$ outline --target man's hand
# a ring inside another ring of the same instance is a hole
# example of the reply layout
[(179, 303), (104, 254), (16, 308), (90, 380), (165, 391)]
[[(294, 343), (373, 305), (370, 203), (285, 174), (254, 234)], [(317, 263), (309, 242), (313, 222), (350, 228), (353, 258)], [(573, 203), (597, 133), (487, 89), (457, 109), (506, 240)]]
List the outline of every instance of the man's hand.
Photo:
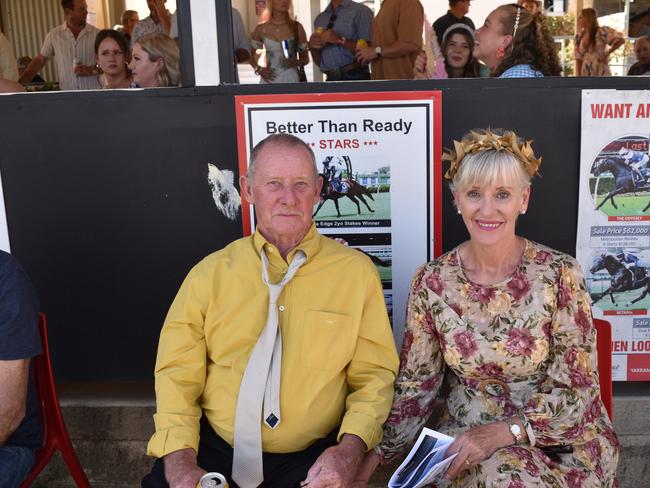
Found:
[(98, 76), (98, 71), (96, 67), (88, 65), (79, 64), (74, 66), (73, 71), (77, 76), (87, 77), (92, 76)]
[(320, 34), (314, 32), (310, 37), (308, 43), (310, 49), (313, 49), (318, 50), (323, 48), (325, 46)]
[(377, 58), (377, 53), (376, 55), (375, 47), (370, 46), (366, 47), (356, 47), (356, 57), (359, 63), (363, 64), (367, 64)]
[(196, 488), (200, 478), (207, 472), (198, 467), (196, 460), (196, 453), (192, 448), (187, 448), (170, 453), (163, 458), (164, 464), (165, 477), (168, 483), (170, 488)]
[(341, 36), (331, 29), (330, 29), (323, 31), (320, 35), (321, 40), (325, 44), (340, 44), (341, 40)]
[(344, 434), (339, 444), (324, 451), (319, 457), (309, 471), (306, 478), (301, 484), (310, 488), (346, 488), (351, 487), (356, 475), (358, 467), (362, 460), (366, 447), (365, 442), (355, 435), (349, 434)]
[(380, 463), (380, 456), (373, 449), (365, 454), (356, 474), (352, 488), (366, 488), (370, 479)]
[(492, 455), (497, 449), (509, 446), (514, 444), (514, 440), (512, 435), (509, 430), (508, 425), (504, 422), (497, 422), (474, 427), (460, 434), (447, 450), (447, 457), (457, 452), (458, 454), (445, 474), (445, 479), (450, 480), (456, 477), (463, 471), (469, 469), (473, 466), (479, 464)]

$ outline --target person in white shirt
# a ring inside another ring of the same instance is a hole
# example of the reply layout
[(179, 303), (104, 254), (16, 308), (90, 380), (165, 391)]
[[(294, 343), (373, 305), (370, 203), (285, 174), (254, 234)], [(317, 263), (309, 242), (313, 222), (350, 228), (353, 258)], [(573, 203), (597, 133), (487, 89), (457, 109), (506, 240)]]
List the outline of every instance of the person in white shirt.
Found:
[(8, 80), (15, 81), (19, 79), (16, 59), (10, 42), (4, 34), (0, 31), (0, 77)]
[(86, 22), (88, 12), (86, 0), (61, 0), (61, 5), (64, 11), (65, 22), (49, 31), (45, 39), (41, 52), (29, 65), (20, 77), (20, 83), (29, 83), (38, 72), (54, 57), (58, 79), (61, 90), (88, 90), (101, 88), (98, 79), (99, 72), (95, 65), (95, 59), (94, 44), (98, 29)]

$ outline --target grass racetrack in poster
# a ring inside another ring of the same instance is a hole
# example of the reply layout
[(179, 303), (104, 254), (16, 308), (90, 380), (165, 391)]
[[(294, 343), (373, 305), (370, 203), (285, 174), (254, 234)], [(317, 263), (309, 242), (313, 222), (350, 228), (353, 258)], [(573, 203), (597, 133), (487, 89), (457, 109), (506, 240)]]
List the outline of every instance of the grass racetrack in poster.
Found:
[(314, 219), (317, 223), (325, 221), (340, 220), (390, 220), (390, 192), (381, 192), (379, 193), (372, 193), (372, 200), (366, 196), (366, 200), (371, 208), (375, 212), (370, 212), (361, 202), (360, 207), (362, 212), (359, 214), (355, 203), (347, 197), (343, 197), (338, 200), (341, 217), (338, 217), (334, 202), (329, 200), (324, 203), (322, 207), (318, 212)]

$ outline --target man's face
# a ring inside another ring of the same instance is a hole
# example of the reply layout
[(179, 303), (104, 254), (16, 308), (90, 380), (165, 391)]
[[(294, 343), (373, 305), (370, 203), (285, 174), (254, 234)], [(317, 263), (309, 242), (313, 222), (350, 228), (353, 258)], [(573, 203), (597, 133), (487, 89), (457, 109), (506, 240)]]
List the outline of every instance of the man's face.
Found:
[(243, 196), (254, 206), (258, 227), (263, 236), (272, 243), (278, 246), (282, 243), (292, 242), (296, 244), (304, 237), (312, 223), (313, 205), (319, 201), (322, 180), (314, 174), (313, 164), (306, 150), (301, 147), (288, 147), (274, 143), (270, 143), (263, 147), (257, 159), (252, 177), (241, 176), (240, 181)]
[(149, 9), (151, 13), (155, 13), (156, 6), (157, 4), (161, 6), (163, 6), (166, 1), (167, 0), (147, 0), (147, 4)]
[(74, 25), (85, 25), (88, 13), (87, 3), (86, 0), (75, 0), (74, 4), (72, 9), (66, 9), (65, 13), (70, 22)]
[(461, 12), (463, 16), (467, 14), (469, 11), (470, 4), (470, 0), (461, 0), (456, 4), (458, 9), (460, 9)]
[(636, 57), (638, 62), (645, 64), (650, 63), (650, 41), (646, 38), (641, 38), (635, 42), (634, 49)]

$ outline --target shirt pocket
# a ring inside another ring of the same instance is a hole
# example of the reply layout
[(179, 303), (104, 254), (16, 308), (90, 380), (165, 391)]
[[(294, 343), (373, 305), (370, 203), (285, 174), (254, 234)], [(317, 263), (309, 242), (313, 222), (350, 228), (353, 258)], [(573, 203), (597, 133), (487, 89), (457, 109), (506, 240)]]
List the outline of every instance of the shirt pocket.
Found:
[(352, 358), (356, 343), (352, 334), (352, 320), (349, 315), (320, 311), (307, 311), (305, 315), (300, 355), (302, 364), (310, 369), (330, 371), (342, 371)]

